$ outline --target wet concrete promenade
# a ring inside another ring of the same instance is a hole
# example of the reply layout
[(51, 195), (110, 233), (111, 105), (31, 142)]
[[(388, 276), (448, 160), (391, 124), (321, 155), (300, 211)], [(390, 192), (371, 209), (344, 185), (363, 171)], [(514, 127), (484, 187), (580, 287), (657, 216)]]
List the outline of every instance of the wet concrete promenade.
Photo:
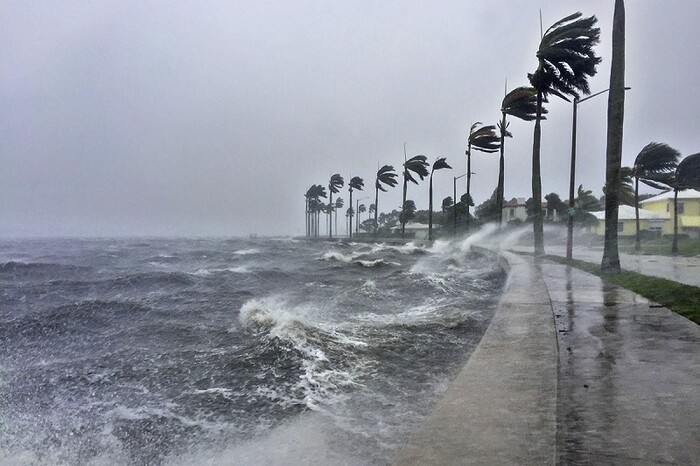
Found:
[(454, 465), (461, 464), (671, 464), (700, 465), (700, 326), (625, 289), (604, 285), (599, 278), (570, 267), (545, 261), (537, 265), (532, 258), (504, 252), (503, 256), (509, 265), (510, 275), (502, 301), (487, 332), (432, 414), (397, 458), (396, 464)]

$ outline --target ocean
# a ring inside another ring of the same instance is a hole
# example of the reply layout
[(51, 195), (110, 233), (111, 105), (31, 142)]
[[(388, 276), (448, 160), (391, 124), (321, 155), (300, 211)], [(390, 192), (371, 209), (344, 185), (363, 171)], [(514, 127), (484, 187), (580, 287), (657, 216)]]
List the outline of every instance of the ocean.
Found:
[(15, 465), (256, 465), (388, 464), (418, 427), (477, 344), (491, 319), (506, 279), (494, 258), (469, 252), (469, 240), (437, 242), (431, 246), (309, 241), (294, 239), (147, 239), (37, 239), (0, 240), (0, 464)]

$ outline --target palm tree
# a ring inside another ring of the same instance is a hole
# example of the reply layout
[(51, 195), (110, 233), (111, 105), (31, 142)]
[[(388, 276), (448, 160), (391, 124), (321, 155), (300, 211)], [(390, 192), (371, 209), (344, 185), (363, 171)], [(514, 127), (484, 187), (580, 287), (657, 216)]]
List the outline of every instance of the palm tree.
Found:
[[(467, 157), (467, 170), (466, 175), (467, 185), (466, 192), (471, 196), (470, 192), (471, 178), (471, 157), (472, 149), (488, 153), (493, 153), (498, 151), (500, 146), (500, 137), (496, 134), (496, 129), (495, 125), (483, 126), (481, 122), (475, 122), (470, 128), (468, 139), (468, 146), (465, 154)], [(467, 205), (467, 226), (469, 218), (469, 205)]]
[(378, 194), (379, 190), (386, 192), (387, 190), (384, 185), (391, 187), (397, 186), (398, 182), (396, 179), (398, 175), (396, 173), (393, 166), (385, 165), (377, 171), (375, 186), (375, 214), (374, 221), (375, 237), (378, 233), (378, 224), (377, 220), (378, 210)]
[[(537, 92), (536, 111), (533, 140), (532, 175), (532, 198), (535, 206), (541, 205), (541, 181), (540, 162), (542, 105), (548, 95), (552, 94), (568, 101), (567, 95), (576, 99), (580, 93), (589, 94), (588, 78), (596, 74), (596, 67), (601, 59), (595, 55), (593, 48), (599, 41), (600, 29), (594, 27), (597, 21), (596, 17), (583, 18), (581, 13), (577, 12), (560, 20), (550, 27), (543, 35), (536, 55), (538, 59), (538, 67), (534, 73), (528, 75), (531, 84)], [(543, 222), (541, 209), (535, 209), (533, 220), (535, 255), (539, 257), (544, 254), (543, 231)]]
[(678, 191), (686, 189), (696, 189), (700, 188), (700, 152), (689, 156), (682, 160), (678, 165), (671, 184), (674, 190), (674, 231), (672, 249), (673, 254), (678, 253), (678, 208), (677, 203)]
[[(517, 87), (505, 95), (501, 105), (502, 119), (498, 126), (500, 134), (500, 148), (499, 171), (497, 191), (497, 207), (499, 214), (499, 226), (502, 222), (502, 214), (504, 198), (504, 152), (505, 138), (513, 136), (506, 130), (509, 125), (506, 116), (510, 115), (526, 121), (532, 121), (536, 119), (537, 105), (537, 91), (531, 87)], [(545, 115), (548, 111), (542, 107), (541, 114)], [(543, 115), (541, 119), (546, 119)]]
[(603, 255), (601, 263), (601, 270), (614, 273), (621, 273), (618, 246), (618, 222), (619, 190), (621, 182), (621, 169), (625, 90), (625, 12), (623, 0), (615, 0), (613, 19), (611, 68), (608, 101), (606, 154), (606, 181), (607, 193), (605, 199), (605, 235)]
[(658, 189), (666, 189), (662, 183), (664, 178), (675, 172), (680, 154), (677, 150), (664, 143), (652, 142), (644, 147), (636, 157), (632, 170), (632, 174), (634, 178), (634, 201), (636, 221), (635, 251), (641, 250), (641, 241), (639, 211), (639, 197), (638, 190), (640, 181), (649, 186)]
[[(405, 211), (406, 207), (407, 186), (409, 181), (418, 184), (418, 181), (410, 174), (412, 172), (420, 177), (420, 181), (429, 175), (427, 157), (423, 155), (417, 155), (405, 161), (403, 165), (404, 169), (403, 174), (403, 188), (402, 209), (402, 213)], [(405, 223), (407, 222), (401, 221), (401, 230), (402, 238), (404, 237)]]
[(325, 204), (319, 199), (328, 197), (325, 188), (321, 185), (312, 185), (306, 193), (307, 203), (307, 235), (318, 236), (318, 221), (319, 213), (326, 210)]
[(367, 210), (365, 205), (363, 204), (359, 204), (357, 211), (358, 209), (357, 216), (358, 216), (356, 224), (356, 233), (359, 232), (359, 229), (361, 218), (360, 214), (366, 212)]
[(404, 204), (404, 208), (400, 214), (399, 217), (400, 222), (404, 225), (412, 220), (415, 216), (416, 210), (416, 206), (414, 200), (407, 199)]
[(336, 235), (337, 233), (337, 214), (339, 210), (343, 208), (344, 204), (344, 203), (343, 199), (339, 197), (336, 200), (334, 208), (335, 214), (335, 225)]
[(433, 164), (430, 174), (429, 193), (429, 232), (428, 239), (431, 240), (433, 239), (432, 232), (432, 225), (433, 203), (433, 175), (435, 170), (444, 169), (451, 169), (452, 167), (446, 163), (446, 157), (441, 157), (436, 160)]
[(331, 176), (328, 187), (330, 195), (329, 202), (329, 210), (330, 214), (329, 221), (329, 238), (332, 238), (333, 234), (332, 229), (332, 211), (335, 206), (333, 203), (333, 194), (340, 192), (340, 188), (344, 187), (344, 181), (343, 177), (339, 174), (335, 174)]
[(348, 211), (350, 212), (349, 223), (349, 237), (352, 238), (352, 219), (353, 215), (352, 204), (352, 196), (353, 190), (359, 190), (359, 191), (363, 190), (364, 182), (362, 178), (356, 176), (351, 178), (350, 182), (348, 183), (349, 191), (349, 207)]

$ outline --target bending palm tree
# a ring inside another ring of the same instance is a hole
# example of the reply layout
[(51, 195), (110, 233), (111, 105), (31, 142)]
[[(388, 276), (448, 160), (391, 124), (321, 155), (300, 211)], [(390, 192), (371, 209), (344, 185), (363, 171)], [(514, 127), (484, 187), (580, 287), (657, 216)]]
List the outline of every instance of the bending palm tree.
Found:
[(535, 256), (544, 256), (542, 211), (539, 207), (542, 199), (541, 190), (540, 156), (541, 140), (541, 123), (543, 111), (542, 105), (548, 95), (553, 94), (568, 101), (567, 96), (576, 98), (580, 93), (589, 94), (588, 78), (596, 74), (596, 67), (601, 59), (595, 55), (593, 48), (599, 41), (600, 29), (594, 27), (597, 21), (596, 17), (582, 18), (582, 13), (578, 12), (557, 22), (546, 31), (542, 38), (536, 55), (539, 63), (536, 72), (527, 75), (536, 92), (536, 114), (533, 141), (532, 174), (532, 198), (535, 206), (533, 220)]
[[(504, 98), (501, 105), (502, 119), (499, 125), (500, 139), (500, 148), (499, 171), (497, 191), (497, 208), (498, 210), (499, 226), (502, 222), (502, 214), (504, 198), (504, 152), (505, 138), (513, 136), (506, 130), (509, 125), (506, 116), (510, 115), (526, 121), (531, 121), (535, 120), (537, 112), (537, 91), (531, 87), (518, 87), (509, 92)], [(541, 115), (547, 114), (547, 109), (541, 108)], [(543, 115), (540, 119), (546, 119)]]
[(678, 219), (677, 198), (679, 190), (690, 189), (700, 189), (700, 152), (689, 156), (682, 160), (678, 165), (673, 178), (674, 198), (674, 231), (672, 249), (672, 253), (675, 254), (678, 252)]
[[(466, 193), (470, 195), (471, 175), (471, 157), (472, 149), (488, 153), (493, 153), (498, 151), (500, 146), (500, 137), (496, 134), (496, 129), (495, 125), (483, 126), (481, 122), (475, 122), (470, 128), (470, 132), (468, 138), (468, 146), (465, 152), (467, 159), (467, 169), (466, 176), (467, 184)], [(469, 206), (467, 203), (467, 226), (469, 223)]]
[(332, 238), (333, 234), (332, 229), (332, 222), (331, 224), (332, 216), (332, 210), (336, 207), (333, 203), (333, 194), (340, 192), (340, 188), (344, 187), (344, 181), (343, 177), (339, 174), (335, 174), (331, 176), (328, 186), (330, 195), (329, 202), (329, 210), (330, 214), (329, 223), (329, 238)]
[[(423, 155), (417, 155), (405, 161), (403, 165), (404, 169), (403, 174), (403, 187), (402, 210), (402, 214), (403, 214), (406, 209), (407, 186), (409, 181), (418, 184), (418, 181), (410, 174), (412, 172), (420, 177), (420, 181), (429, 175), (428, 168), (427, 157)], [(401, 230), (402, 238), (404, 237), (405, 225), (406, 221), (401, 220)], [(402, 215), (402, 219), (408, 216)]]
[(444, 169), (451, 169), (452, 167), (446, 163), (446, 158), (442, 157), (437, 159), (433, 164), (430, 174), (429, 193), (429, 232), (428, 239), (431, 240), (433, 239), (432, 232), (432, 226), (433, 204), (433, 175), (435, 170)]
[(364, 204), (360, 204), (358, 207), (357, 211), (357, 216), (358, 216), (356, 224), (356, 234), (357, 232), (358, 234), (361, 221), (361, 215), (359, 214), (366, 212), (367, 210), (366, 206)]
[(664, 178), (675, 172), (680, 154), (677, 150), (663, 143), (651, 142), (642, 149), (636, 158), (632, 168), (632, 172), (634, 179), (634, 200), (636, 223), (635, 250), (638, 251), (641, 249), (641, 242), (639, 212), (639, 197), (638, 190), (640, 181), (645, 184), (657, 189), (663, 189), (666, 187), (662, 183)]
[(349, 189), (349, 207), (348, 211), (350, 212), (349, 221), (349, 237), (352, 238), (352, 219), (353, 215), (352, 204), (352, 196), (353, 190), (363, 190), (364, 182), (362, 178), (356, 176), (351, 178), (350, 182), (348, 183)]
[(399, 182), (395, 179), (399, 176), (395, 173), (393, 166), (386, 165), (378, 170), (375, 183), (375, 212), (374, 223), (375, 237), (378, 233), (378, 224), (377, 220), (378, 210), (378, 194), (379, 190), (387, 193), (387, 189), (383, 186), (386, 185), (392, 187), (396, 186)]

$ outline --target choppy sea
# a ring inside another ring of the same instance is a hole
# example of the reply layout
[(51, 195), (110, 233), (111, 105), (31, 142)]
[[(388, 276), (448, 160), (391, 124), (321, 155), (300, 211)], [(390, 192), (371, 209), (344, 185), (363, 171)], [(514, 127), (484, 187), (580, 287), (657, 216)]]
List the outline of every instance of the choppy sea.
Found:
[(97, 465), (388, 464), (424, 419), (480, 339), (489, 323), (506, 278), (494, 259), (470, 252), (468, 241), (436, 242), (433, 246), (370, 244), (257, 238), (253, 239), (64, 239), (0, 240), (0, 465)]

